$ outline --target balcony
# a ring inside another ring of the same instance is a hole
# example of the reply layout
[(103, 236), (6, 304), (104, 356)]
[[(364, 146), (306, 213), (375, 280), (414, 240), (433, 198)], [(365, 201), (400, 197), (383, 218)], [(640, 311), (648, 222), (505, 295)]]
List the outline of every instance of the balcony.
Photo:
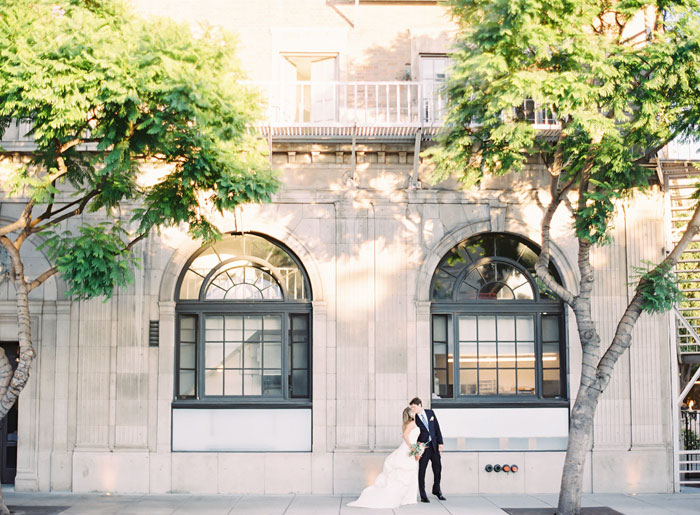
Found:
[[(442, 128), (446, 106), (446, 97), (443, 90), (444, 83), (436, 81), (401, 81), (377, 82), (355, 81), (315, 81), (271, 82), (251, 82), (261, 91), (266, 103), (265, 121), (257, 128), (264, 134), (272, 137), (286, 139), (341, 139), (354, 137), (365, 139), (413, 139), (419, 131), (423, 139), (431, 139)], [(560, 125), (550, 110), (542, 109), (531, 100), (525, 100), (521, 108), (515, 109), (515, 115), (527, 120), (541, 131), (556, 131)]]
[[(263, 136), (280, 140), (394, 140), (413, 141), (417, 136), (424, 140), (432, 139), (442, 127), (446, 108), (446, 98), (443, 91), (444, 81), (391, 81), (379, 82), (357, 81), (309, 81), (275, 82), (247, 82), (261, 92), (265, 106), (264, 119), (255, 127)], [(555, 136), (560, 125), (552, 112), (537, 105), (531, 100), (526, 100), (512, 113), (515, 117), (529, 121), (544, 136)], [(1, 145), (5, 151), (32, 151), (35, 147), (31, 136), (26, 136), (31, 128), (30, 121), (13, 121), (2, 136)]]

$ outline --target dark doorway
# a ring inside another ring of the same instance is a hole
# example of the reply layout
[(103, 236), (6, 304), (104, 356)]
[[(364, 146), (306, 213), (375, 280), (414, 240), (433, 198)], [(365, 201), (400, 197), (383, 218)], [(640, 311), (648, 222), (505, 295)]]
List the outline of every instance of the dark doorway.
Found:
[[(17, 465), (18, 418), (18, 408), (16, 402), (0, 425), (0, 479), (3, 484), (14, 484), (15, 480)], [(16, 368), (18, 353), (18, 345), (16, 342), (6, 343), (0, 343), (0, 347), (4, 349), (8, 359), (14, 370)]]

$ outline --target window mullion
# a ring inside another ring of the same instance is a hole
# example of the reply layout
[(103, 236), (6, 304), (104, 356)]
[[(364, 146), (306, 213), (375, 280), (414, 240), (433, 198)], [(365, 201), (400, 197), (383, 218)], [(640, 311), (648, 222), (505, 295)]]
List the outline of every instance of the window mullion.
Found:
[(535, 362), (536, 398), (541, 399), (543, 398), (543, 379), (542, 356), (542, 314), (538, 312), (535, 316)]

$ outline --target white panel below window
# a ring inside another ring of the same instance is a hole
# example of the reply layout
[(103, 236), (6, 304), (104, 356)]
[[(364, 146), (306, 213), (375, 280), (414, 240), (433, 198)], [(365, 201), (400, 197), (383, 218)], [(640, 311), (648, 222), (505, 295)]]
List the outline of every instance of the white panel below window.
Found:
[(530, 450), (565, 450), (568, 440), (569, 408), (497, 408), (451, 409), (443, 408), (435, 410), (440, 426), (446, 450), (461, 451)]
[(172, 451), (239, 451), (246, 452), (263, 451), (282, 451), (286, 452), (301, 451), (311, 451), (312, 409), (173, 409), (172, 424)]

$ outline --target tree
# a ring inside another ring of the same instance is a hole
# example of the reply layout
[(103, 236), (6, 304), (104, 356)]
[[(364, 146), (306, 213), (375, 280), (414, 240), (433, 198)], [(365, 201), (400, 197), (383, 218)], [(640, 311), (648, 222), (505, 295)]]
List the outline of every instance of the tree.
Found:
[[(109, 295), (132, 279), (135, 260), (132, 251), (137, 243), (159, 227), (185, 224), (192, 237), (213, 240), (219, 235), (209, 215), (231, 209), (242, 203), (267, 201), (280, 184), (269, 166), (259, 141), (248, 131), (259, 103), (256, 94), (241, 84), (242, 73), (234, 55), (232, 38), (219, 30), (204, 27), (194, 35), (188, 27), (163, 20), (144, 21), (130, 14), (121, 3), (104, 0), (0, 0), (0, 130), (4, 132), (11, 120), (30, 120), (35, 147), (28, 166), (16, 166), (4, 187), (11, 194), (27, 200), (18, 218), (0, 226), (0, 243), (11, 259), (11, 278), (17, 297), (19, 363), (14, 374), (4, 353), (0, 353), (0, 419), (6, 415), (26, 383), (35, 351), (32, 345), (27, 294), (56, 274), (64, 279), (74, 300)], [(26, 278), (20, 249), (28, 240), (40, 238), (52, 266), (37, 277)], [(156, 180), (144, 181), (140, 170), (146, 161), (160, 171)], [(81, 216), (88, 213), (102, 214), (101, 221)]]
[[(684, 237), (665, 260), (641, 272), (633, 297), (617, 325), (613, 341), (602, 343), (591, 310), (594, 270), (589, 257), (592, 247), (609, 242), (611, 221), (619, 200), (645, 188), (650, 170), (644, 166), (664, 145), (678, 135), (695, 133), (699, 119), (700, 63), (700, 32), (695, 2), (683, 0), (449, 0), (451, 11), (460, 28), (451, 77), (447, 84), (448, 108), (446, 127), (438, 145), (427, 153), (436, 166), (435, 180), (455, 173), (468, 188), (486, 174), (501, 174), (522, 169), (530, 159), (544, 164), (550, 176), (549, 198), (542, 221), (542, 244), (536, 267), (538, 276), (574, 313), (582, 349), (581, 380), (571, 414), (569, 438), (560, 491), (558, 514), (579, 514), (585, 453), (590, 447), (595, 408), (619, 358), (630, 345), (635, 323), (643, 311), (654, 313), (668, 310), (680, 296), (670, 271), (700, 226), (700, 214), (696, 208)], [(568, 290), (555, 282), (548, 270), (551, 248), (550, 223), (561, 203), (571, 203), (574, 231), (578, 243), (579, 291)], [(555, 116), (561, 126), (555, 138), (543, 138), (528, 120), (527, 99)]]

